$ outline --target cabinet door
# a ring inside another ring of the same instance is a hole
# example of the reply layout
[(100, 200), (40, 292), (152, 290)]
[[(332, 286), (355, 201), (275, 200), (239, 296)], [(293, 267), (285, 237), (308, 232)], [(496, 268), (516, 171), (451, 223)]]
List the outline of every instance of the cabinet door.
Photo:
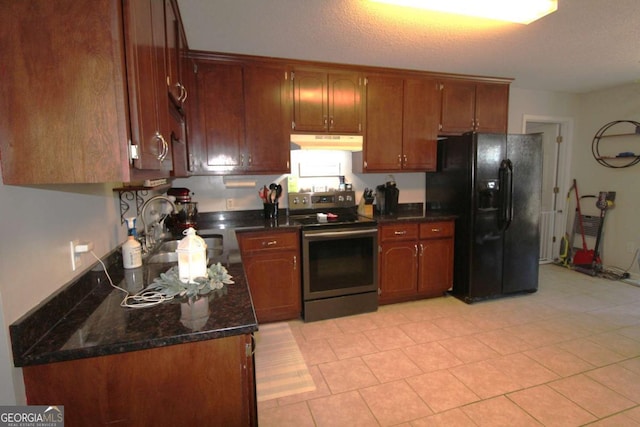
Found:
[(300, 317), (301, 309), (301, 292), (300, 275), (298, 259), (298, 253), (293, 251), (286, 252), (250, 255), (242, 258), (256, 315), (260, 323), (282, 320), (296, 319)]
[(418, 248), (417, 241), (402, 241), (398, 242), (385, 242), (381, 243), (381, 253), (379, 258), (380, 268), (379, 267), (380, 286), (379, 303), (384, 304), (409, 299), (416, 294), (417, 280), (417, 269)]
[(357, 73), (331, 73), (328, 77), (328, 87), (329, 117), (328, 130), (333, 133), (359, 133), (362, 131), (361, 124), (361, 101), (362, 81), (361, 76)]
[(437, 139), (440, 116), (441, 101), (440, 96), (439, 83), (433, 79), (407, 78), (404, 83), (403, 134), (402, 138), (403, 154), (403, 169), (409, 171), (432, 171), (436, 170), (437, 154)]
[(403, 125), (402, 121), (403, 89), (403, 81), (401, 77), (379, 76), (367, 76), (366, 95), (366, 127), (364, 149), (366, 171), (370, 172), (377, 171), (389, 171), (400, 170), (402, 165), (402, 141)]
[(243, 70), (241, 65), (233, 64), (225, 64), (203, 61), (199, 61), (197, 65), (196, 83), (198, 115), (195, 134), (188, 143), (193, 147), (194, 157), (191, 161), (192, 167), (196, 172), (228, 173), (240, 170), (244, 165), (244, 144), (245, 138), (243, 84)]
[(271, 173), (290, 173), (290, 104), (286, 68), (248, 65), (244, 70), (245, 121), (246, 127), (246, 170), (250, 172)]
[(328, 104), (328, 78), (327, 73), (302, 70), (303, 71), (295, 71), (293, 79), (293, 114), (294, 130), (302, 132), (326, 132), (328, 129), (328, 114), (329, 109)]
[(134, 167), (141, 169), (150, 169), (171, 170), (170, 124), (167, 100), (165, 61), (164, 2), (157, 0), (133, 0), (125, 3), (125, 31), (127, 42), (127, 61), (130, 66), (127, 70), (130, 105), (132, 144), (138, 148), (138, 158), (134, 160)]
[(474, 130), (475, 108), (475, 90), (476, 86), (475, 82), (461, 81), (445, 81), (442, 85), (442, 103), (440, 127), (440, 132), (444, 133), (459, 134)]
[(166, 79), (167, 89), (172, 101), (178, 105), (182, 104), (186, 97), (185, 90), (182, 80), (182, 72), (181, 68), (182, 58), (182, 51), (185, 47), (183, 41), (183, 29), (179, 17), (178, 7), (175, 0), (165, 0), (165, 22), (166, 44), (166, 54), (167, 74)]
[[(69, 426), (84, 426), (91, 419), (91, 425), (168, 426), (192, 425), (197, 426), (242, 426), (257, 425), (255, 402), (255, 386), (253, 370), (253, 359), (250, 355), (251, 335), (237, 335), (228, 337), (98, 357), (31, 366), (23, 368), (27, 401), (31, 405), (48, 405), (54, 402), (65, 406), (65, 420)], [(180, 399), (190, 403), (186, 405), (176, 404)], [(153, 366), (153, 373), (141, 368)]]
[(418, 294), (425, 297), (432, 297), (441, 296), (453, 285), (453, 252), (454, 242), (452, 238), (439, 239), (421, 240), (420, 243)]
[(0, 115), (2, 119), (0, 143), (2, 177), (5, 185), (19, 185), (116, 182), (130, 181), (130, 170), (127, 142), (130, 135), (129, 114), (125, 75), (122, 2), (99, 2), (87, 1), (53, 2), (10, 1), (2, 3), (0, 17), (1, 87)]
[(507, 133), (508, 115), (509, 86), (505, 84), (484, 84), (480, 83), (476, 85), (476, 106), (475, 110), (476, 120), (476, 132), (499, 133)]

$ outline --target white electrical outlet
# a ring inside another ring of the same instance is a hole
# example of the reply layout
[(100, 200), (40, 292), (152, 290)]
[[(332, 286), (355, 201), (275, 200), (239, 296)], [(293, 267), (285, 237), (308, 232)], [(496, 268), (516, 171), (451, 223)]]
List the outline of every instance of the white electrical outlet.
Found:
[(69, 242), (70, 249), (71, 265), (72, 271), (74, 271), (82, 265), (82, 262), (80, 254), (76, 252), (75, 247), (79, 244), (79, 240), (74, 240)]
[(233, 210), (234, 208), (234, 199), (230, 198), (226, 199), (226, 209), (229, 210)]
[(635, 242), (631, 241), (627, 241), (629, 242), (626, 242), (626, 249), (627, 253), (634, 253), (636, 249), (635, 246)]

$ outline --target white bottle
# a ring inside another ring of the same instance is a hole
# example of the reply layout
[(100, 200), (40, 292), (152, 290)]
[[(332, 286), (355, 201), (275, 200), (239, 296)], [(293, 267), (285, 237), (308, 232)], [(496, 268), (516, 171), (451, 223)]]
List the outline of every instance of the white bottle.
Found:
[(123, 265), (125, 269), (137, 268), (142, 266), (142, 248), (140, 242), (137, 241), (133, 235), (129, 235), (127, 240), (122, 246)]

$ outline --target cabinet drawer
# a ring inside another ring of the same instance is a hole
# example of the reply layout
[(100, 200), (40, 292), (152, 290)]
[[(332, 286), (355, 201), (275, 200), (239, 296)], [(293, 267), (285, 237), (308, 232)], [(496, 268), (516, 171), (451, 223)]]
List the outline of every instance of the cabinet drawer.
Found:
[(454, 221), (443, 221), (441, 222), (429, 222), (420, 224), (420, 238), (423, 239), (450, 237), (454, 235)]
[(243, 253), (290, 249), (297, 250), (299, 246), (298, 233), (296, 232), (270, 233), (256, 232), (252, 232), (250, 233), (240, 233), (237, 235), (239, 246), (242, 252)]
[(418, 238), (419, 232), (418, 223), (396, 223), (398, 224), (380, 226), (379, 232), (381, 241), (406, 240), (414, 240)]

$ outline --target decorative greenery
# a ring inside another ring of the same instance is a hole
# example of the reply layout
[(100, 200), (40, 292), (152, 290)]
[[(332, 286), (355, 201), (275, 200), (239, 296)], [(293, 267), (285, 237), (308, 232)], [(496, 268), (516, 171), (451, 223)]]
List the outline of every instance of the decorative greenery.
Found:
[(155, 291), (163, 294), (166, 298), (171, 299), (175, 297), (184, 297), (193, 298), (202, 295), (206, 295), (213, 291), (217, 291), (222, 290), (225, 284), (233, 284), (232, 276), (228, 274), (227, 270), (219, 262), (216, 264), (212, 264), (207, 270), (208, 277), (203, 277), (195, 278), (193, 282), (187, 283), (182, 282), (179, 278), (179, 270), (177, 266), (170, 268), (167, 272), (163, 273), (148, 286), (144, 291)]

